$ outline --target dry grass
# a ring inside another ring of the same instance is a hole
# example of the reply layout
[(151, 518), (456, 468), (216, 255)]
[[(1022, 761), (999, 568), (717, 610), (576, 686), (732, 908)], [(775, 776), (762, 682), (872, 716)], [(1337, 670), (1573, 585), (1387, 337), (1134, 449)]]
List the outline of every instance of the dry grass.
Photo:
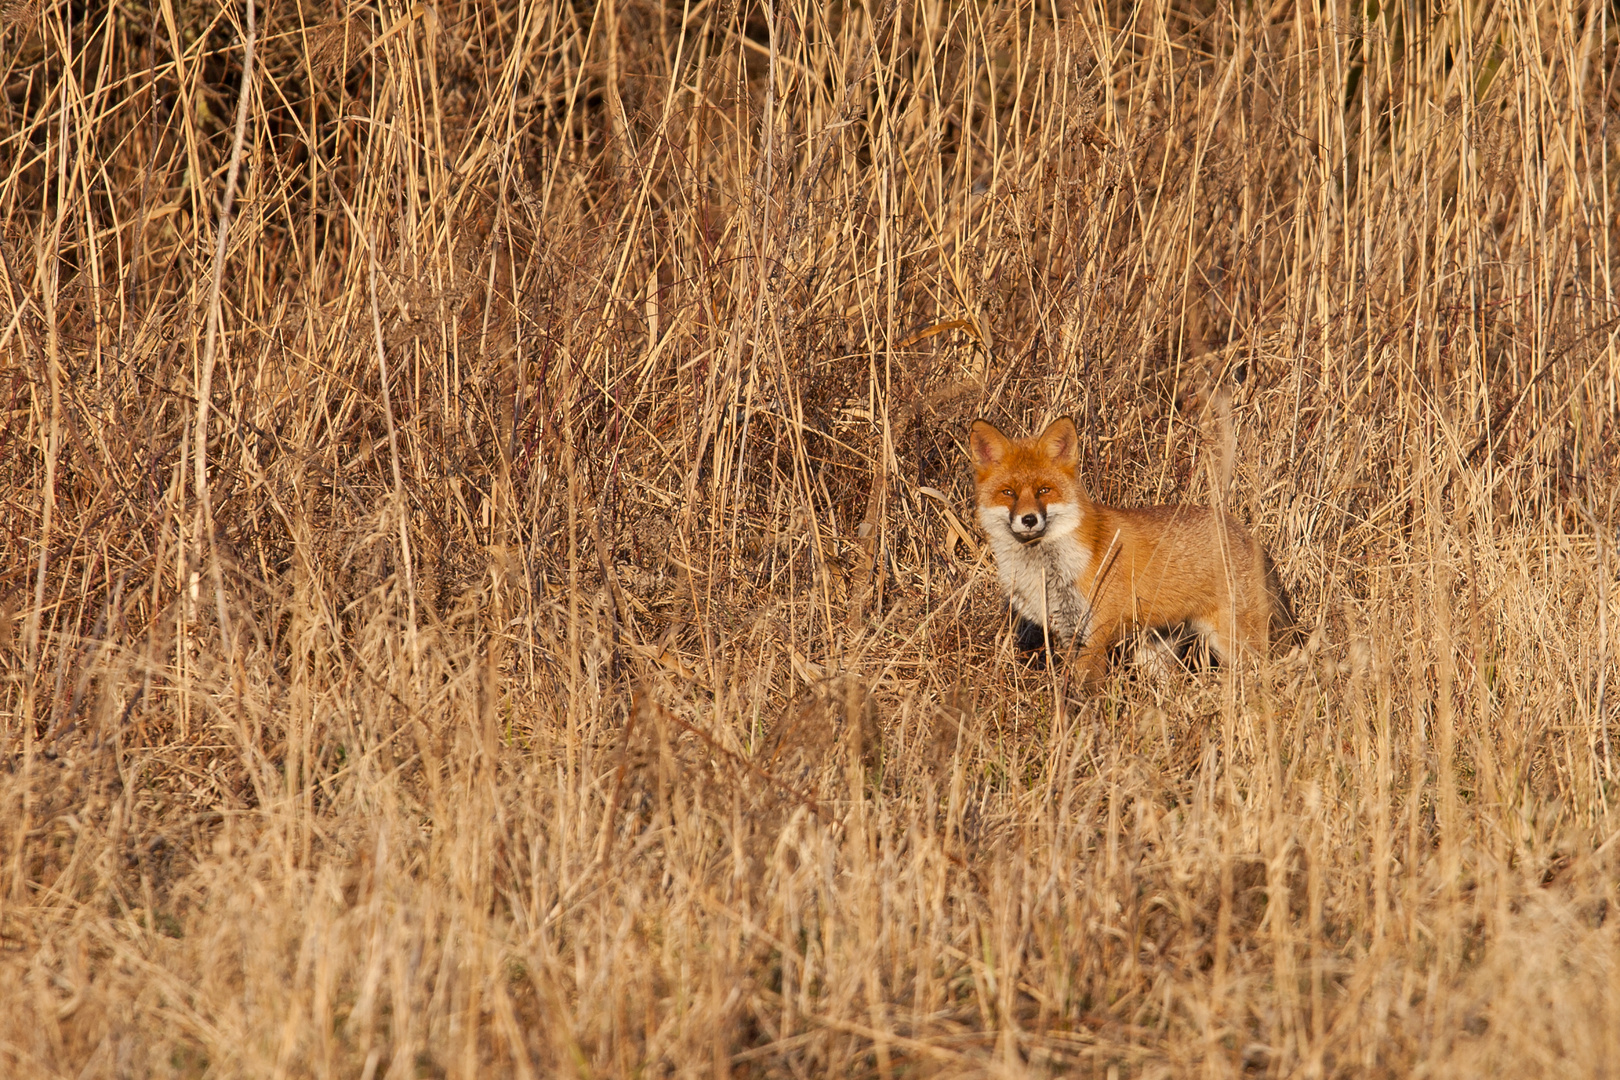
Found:
[[(246, 13), (235, 5), (22, 3), (0, 16), (4, 530), (0, 534), (0, 1072), (10, 1076), (1408, 1076), (1610, 1076), (1620, 1058), (1620, 725), (1615, 724), (1620, 416), (1620, 57), (1613, 5), (1509, 0), (1418, 9), (1006, 4), (481, 3), (264, 6), (245, 84)], [(1062, 671), (1021, 661), (970, 523), (961, 424), (978, 413), (1020, 430), (1070, 410), (1096, 496), (1118, 502), (1222, 499), (1267, 540), (1311, 640), (1266, 668), (1172, 676), (1120, 668), (1095, 700), (1068, 693)]]

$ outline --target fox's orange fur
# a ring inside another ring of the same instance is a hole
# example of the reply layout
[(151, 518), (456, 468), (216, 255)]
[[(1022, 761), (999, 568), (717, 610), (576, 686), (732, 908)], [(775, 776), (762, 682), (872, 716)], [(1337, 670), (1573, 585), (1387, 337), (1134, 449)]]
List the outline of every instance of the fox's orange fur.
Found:
[(1003, 589), (1015, 613), (1046, 628), (1054, 646), (1076, 645), (1075, 661), (1082, 683), (1095, 682), (1104, 672), (1109, 648), (1139, 630), (1191, 631), (1203, 639), (1215, 657), (1225, 663), (1242, 653), (1265, 656), (1273, 636), (1292, 625), (1287, 597), (1266, 552), (1233, 517), (1191, 505), (1119, 508), (1091, 502), (1079, 477), (1078, 434), (1073, 420), (1063, 416), (1037, 436), (1011, 440), (983, 419), (973, 423), (968, 436), (976, 473), (979, 519), (990, 539)]

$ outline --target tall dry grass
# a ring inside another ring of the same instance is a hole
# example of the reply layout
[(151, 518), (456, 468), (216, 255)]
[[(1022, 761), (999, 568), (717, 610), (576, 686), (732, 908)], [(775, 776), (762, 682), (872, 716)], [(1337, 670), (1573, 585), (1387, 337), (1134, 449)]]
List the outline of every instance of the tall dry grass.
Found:
[[(1620, 725), (1616, 724), (1620, 39), (1612, 4), (1507, 1), (1416, 6), (686, 3), (274, 4), (241, 6), (19, 2), (0, 22), (0, 341), (7, 398), (0, 567), (0, 1071), (12, 1076), (1457, 1076), (1611, 1076), (1620, 1057)], [(1098, 698), (1072, 694), (1062, 669), (1019, 659), (970, 512), (960, 425), (977, 414), (1018, 429), (1068, 410), (1081, 420), (1085, 476), (1108, 501), (1222, 500), (1266, 538), (1294, 595), (1309, 643), (1269, 666), (1173, 675), (1121, 666)]]

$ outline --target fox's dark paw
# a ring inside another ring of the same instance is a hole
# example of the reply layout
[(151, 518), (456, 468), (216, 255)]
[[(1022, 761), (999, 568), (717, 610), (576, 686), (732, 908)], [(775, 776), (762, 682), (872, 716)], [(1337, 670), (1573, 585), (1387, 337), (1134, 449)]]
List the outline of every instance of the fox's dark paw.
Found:
[[(1015, 628), (1015, 632), (1018, 648), (1022, 653), (1038, 653), (1043, 663), (1046, 650), (1046, 632), (1042, 625), (1019, 617)], [(1058, 645), (1054, 640), (1053, 645)]]

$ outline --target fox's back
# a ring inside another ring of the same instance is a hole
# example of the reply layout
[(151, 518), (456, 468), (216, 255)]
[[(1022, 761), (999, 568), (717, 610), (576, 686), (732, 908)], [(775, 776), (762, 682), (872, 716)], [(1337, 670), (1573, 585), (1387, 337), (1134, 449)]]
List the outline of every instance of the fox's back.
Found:
[[(1094, 544), (1116, 549), (1100, 560), (1090, 588), (1102, 607), (1130, 611), (1131, 621), (1147, 627), (1213, 618), (1217, 612), (1233, 608), (1267, 613), (1270, 624), (1284, 622), (1284, 613), (1271, 611), (1281, 602), (1268, 555), (1246, 528), (1230, 515), (1204, 507), (1169, 505), (1127, 508), (1096, 506)], [(1110, 605), (1103, 600), (1111, 595), (1115, 602)]]

